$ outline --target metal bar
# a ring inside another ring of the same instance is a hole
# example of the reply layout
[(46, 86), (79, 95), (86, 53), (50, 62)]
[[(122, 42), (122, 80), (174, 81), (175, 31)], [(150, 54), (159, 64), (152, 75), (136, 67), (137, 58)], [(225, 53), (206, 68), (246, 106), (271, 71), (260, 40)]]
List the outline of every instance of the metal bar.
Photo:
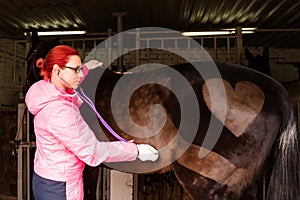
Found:
[(24, 148), (32, 148), (36, 147), (36, 143), (34, 142), (19, 142), (21, 143), (17, 146)]
[[(111, 37), (112, 35), (112, 29), (108, 29), (108, 35), (110, 39), (108, 41), (106, 45), (107, 45), (108, 55), (107, 57), (108, 61), (109, 62), (113, 61), (112, 60), (112, 41)], [(112, 64), (113, 63), (106, 63), (111, 66)]]
[[(24, 58), (26, 58), (27, 51), (28, 52), (29, 52), (31, 48), (31, 42), (28, 42), (31, 40), (28, 39), (26, 43), (25, 44), (25, 51)], [(27, 73), (27, 66), (28, 68), (26, 59), (24, 59), (24, 67), (25, 65), (24, 70), (25, 68), (24, 73), (24, 81), (26, 79)], [(30, 35), (25, 36), (29, 38), (29, 36)], [(24, 86), (23, 84), (22, 86)]]
[(137, 28), (136, 31), (136, 51), (135, 49), (136, 55), (136, 66), (139, 66), (140, 64), (140, 39), (141, 41), (140, 34), (140, 28)]
[(138, 200), (138, 185), (139, 187), (138, 178), (138, 174), (133, 174), (133, 200)]
[(14, 86), (10, 84), (7, 84), (0, 86), (0, 89), (3, 89), (1, 88), (6, 89), (11, 89), (12, 88), (17, 89), (21, 89), (25, 86), (23, 85), (16, 85)]
[[(161, 61), (164, 65), (165, 63), (165, 51), (163, 50), (162, 53), (162, 59)], [(164, 39), (161, 39), (161, 49), (163, 49), (164, 49)]]
[(85, 39), (82, 40), (83, 56), (82, 54), (83, 58), (85, 58), (86, 50)]
[(4, 86), (6, 83), (6, 45), (4, 45), (3, 56), (3, 64), (4, 68), (3, 79)]
[(237, 54), (237, 64), (242, 64), (243, 52), (242, 36), (242, 27), (240, 26), (239, 25), (236, 29), (237, 38), (236, 42)]
[(299, 129), (300, 127), (300, 100), (298, 100), (297, 103), (297, 112), (298, 124)]
[(227, 38), (227, 60), (230, 61), (230, 38)]
[[(174, 48), (177, 49), (178, 49), (178, 41), (176, 38), (174, 41)], [(179, 61), (179, 57), (180, 56), (176, 55), (176, 60), (178, 64)]]
[[(17, 161), (18, 159), (17, 166), (17, 200), (23, 200), (23, 151), (22, 147), (19, 147), (17, 150)], [(19, 105), (18, 103), (18, 127), (22, 127), (24, 113), (25, 109), (25, 105), (24, 103), (20, 103)], [(22, 141), (23, 136), (23, 132), (22, 128), (20, 128), (17, 133), (17, 138), (15, 139)]]
[(103, 185), (102, 178), (103, 174), (102, 171), (102, 167), (97, 167), (99, 168), (98, 173), (96, 188), (96, 200), (100, 200), (101, 192), (100, 193), (101, 189), (101, 185)]
[(191, 54), (191, 40), (189, 37), (187, 41), (188, 42), (187, 46), (189, 54), (188, 58), (189, 58), (190, 61), (192, 59)]
[[(150, 37), (144, 38), (140, 37), (140, 40), (161, 40), (161, 38), (163, 38), (165, 40), (173, 40), (186, 39), (190, 38), (197, 39), (212, 39), (216, 37), (219, 38), (226, 38), (228, 37), (214, 36), (213, 37)], [(231, 38), (236, 38), (236, 36), (235, 36)]]
[(147, 41), (147, 63), (150, 63), (150, 48), (149, 50), (150, 42), (148, 38)]
[(217, 59), (217, 38), (216, 37), (212, 38), (214, 39), (214, 49), (215, 59), (217, 62), (218, 57)]
[[(60, 39), (61, 42), (69, 42), (80, 41), (85, 40), (85, 41), (100, 40), (104, 40), (108, 38), (106, 37), (94, 37), (92, 38), (86, 38), (82, 39), (84, 38), (77, 39), (79, 38), (75, 39), (76, 38), (72, 39)], [(110, 37), (109, 35), (108, 37)]]
[[(30, 168), (30, 148), (28, 147), (26, 147), (27, 153), (26, 151), (27, 155), (27, 164), (26, 162), (27, 166), (27, 200), (30, 200), (31, 193), (30, 190), (30, 175), (31, 177)], [(27, 135), (26, 140), (28, 142), (30, 142), (30, 138), (29, 125), (29, 112), (26, 108), (27, 111), (26, 112), (27, 115), (26, 120), (26, 137)]]
[(104, 185), (102, 195), (102, 200), (110, 200), (110, 169), (104, 168), (103, 169), (103, 187)]
[(15, 41), (14, 46), (14, 61), (13, 76), (13, 85), (17, 84), (16, 83), (16, 67), (17, 57), (16, 59), (17, 55), (16, 57), (17, 53), (17, 44)]
[(127, 16), (127, 13), (125, 12), (116, 12), (111, 15), (118, 17), (117, 18), (117, 30), (118, 36), (117, 34), (118, 46), (118, 55), (117, 62), (118, 70), (121, 70), (122, 72), (126, 71), (126, 70), (123, 65), (123, 38), (121, 33), (123, 29), (123, 16)]

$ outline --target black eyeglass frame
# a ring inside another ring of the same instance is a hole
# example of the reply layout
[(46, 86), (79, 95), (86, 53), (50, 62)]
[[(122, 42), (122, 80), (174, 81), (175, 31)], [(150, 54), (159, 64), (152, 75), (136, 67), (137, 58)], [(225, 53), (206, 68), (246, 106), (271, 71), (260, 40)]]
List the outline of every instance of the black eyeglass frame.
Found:
[(77, 73), (83, 72), (83, 67), (80, 67), (76, 68), (67, 66), (63, 66), (63, 68), (68, 68), (73, 70)]

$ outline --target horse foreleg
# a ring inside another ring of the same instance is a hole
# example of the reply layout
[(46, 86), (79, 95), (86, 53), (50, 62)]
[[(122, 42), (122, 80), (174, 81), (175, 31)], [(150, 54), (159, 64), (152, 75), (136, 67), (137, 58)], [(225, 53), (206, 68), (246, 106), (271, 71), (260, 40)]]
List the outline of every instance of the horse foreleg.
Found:
[(180, 165), (176, 160), (172, 165), (174, 171), (177, 178), (179, 182), (187, 192), (191, 198), (191, 199), (196, 200), (202, 199), (205, 200), (214, 200), (229, 199), (233, 199), (231, 198), (227, 198), (226, 194), (225, 196), (225, 191), (227, 187), (225, 184), (221, 184), (211, 179), (205, 177), (185, 167)]
[(85, 199), (92, 200), (96, 200), (97, 182), (99, 170), (99, 166), (97, 167), (93, 167), (86, 165), (84, 171), (83, 175), (84, 183), (84, 193)]

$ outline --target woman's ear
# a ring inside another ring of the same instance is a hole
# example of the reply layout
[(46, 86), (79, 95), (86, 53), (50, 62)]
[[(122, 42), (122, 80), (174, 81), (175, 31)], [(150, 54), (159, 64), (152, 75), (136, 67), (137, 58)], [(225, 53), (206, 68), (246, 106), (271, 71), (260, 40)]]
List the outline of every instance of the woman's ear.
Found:
[(37, 59), (35, 64), (38, 68), (42, 68), (44, 63), (44, 59), (42, 58), (38, 58), (40, 59)]
[(53, 67), (52, 72), (58, 75), (60, 72), (60, 67), (56, 64), (54, 64)]

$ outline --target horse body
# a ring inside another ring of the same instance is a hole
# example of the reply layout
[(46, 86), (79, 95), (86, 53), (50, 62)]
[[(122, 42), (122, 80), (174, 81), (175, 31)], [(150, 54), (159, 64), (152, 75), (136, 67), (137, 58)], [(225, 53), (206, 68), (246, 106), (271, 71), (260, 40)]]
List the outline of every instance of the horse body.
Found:
[[(267, 200), (299, 199), (299, 187), (298, 172), (299, 150), (298, 137), (295, 118), (289, 96), (285, 89), (275, 80), (263, 74), (242, 66), (228, 63), (216, 63), (222, 78), (211, 76), (204, 79), (190, 63), (171, 67), (186, 79), (192, 88), (192, 92), (182, 85), (170, 74), (157, 71), (144, 73), (122, 74), (117, 74), (106, 69), (101, 77), (96, 77), (99, 81), (95, 96), (95, 104), (101, 115), (116, 132), (128, 140), (132, 139), (137, 143), (148, 143), (159, 149), (160, 157), (157, 162), (144, 162), (138, 161), (114, 164), (121, 171), (140, 173), (163, 173), (170, 170), (174, 170), (176, 177), (192, 199), (205, 199), (209, 200), (228, 199), (259, 199), (256, 189), (256, 183), (260, 183), (265, 174), (270, 175)], [(225, 124), (220, 134), (212, 138), (217, 141), (214, 146), (206, 146), (206, 135), (215, 133), (208, 132), (211, 120), (215, 121), (215, 126)], [(123, 92), (117, 95), (120, 101), (116, 101), (112, 104), (113, 91), (117, 87), (116, 83), (125, 77), (131, 77), (125, 82)], [(32, 47), (37, 51), (43, 50), (44, 54), (50, 50), (49, 45), (40, 43)], [(100, 139), (104, 138), (115, 139), (104, 127), (105, 136), (100, 132), (95, 132)], [(28, 55), (28, 75), (32, 65), (36, 65), (37, 58)], [(188, 115), (182, 111), (181, 100), (185, 100), (190, 105)], [(144, 80), (152, 80), (128, 94), (135, 86), (136, 82)], [(224, 85), (226, 94), (217, 93), (219, 84)], [(224, 121), (220, 120), (224, 114), (222, 110), (223, 106), (227, 108)], [(219, 98), (226, 98), (226, 105), (218, 101)], [(168, 88), (173, 86), (177, 87), (177, 94)], [(196, 134), (192, 137), (194, 125), (196, 123)], [(218, 103), (216, 107), (212, 106), (212, 99)], [(186, 117), (191, 123), (182, 124)], [(200, 116), (194, 115), (193, 110), (199, 111)], [(37, 81), (35, 77), (27, 76), (32, 79), (31, 83)], [(57, 40), (48, 42), (57, 45)], [(191, 100), (194, 94), (197, 102)], [(91, 123), (92, 128), (99, 126)], [(126, 102), (127, 94), (131, 98)], [(165, 112), (161, 112), (161, 107), (165, 108)], [(85, 188), (87, 192), (94, 189)], [(111, 108), (117, 108), (114, 113)], [(129, 117), (123, 114), (129, 113)]]
[[(284, 191), (278, 191), (274, 183), (283, 162), (292, 162), (288, 164), (296, 168), (290, 171), (294, 178), (293, 182), (297, 183), (298, 138), (292, 106), (287, 92), (278, 82), (271, 78), (255, 71), (241, 66), (227, 63), (217, 63), (222, 79), (230, 84), (225, 87), (227, 98), (227, 106), (230, 110), (225, 114), (231, 119), (225, 120), (225, 126), (215, 146), (210, 151), (202, 144), (207, 132), (209, 119), (217, 117), (218, 113), (213, 113), (205, 99), (205, 94), (203, 88), (208, 80), (203, 80), (191, 64), (184, 64), (173, 67), (178, 71), (189, 81), (195, 92), (199, 103), (200, 113), (199, 127), (195, 138), (187, 149), (181, 150), (180, 147), (189, 133), (189, 127), (184, 127), (181, 132), (177, 132), (179, 126), (181, 113), (179, 104), (174, 94), (165, 87), (152, 84), (145, 85), (137, 89), (133, 94), (130, 100), (129, 107), (130, 116), (138, 125), (145, 126), (150, 123), (149, 112), (151, 105), (160, 104), (165, 107), (167, 114), (165, 125), (157, 135), (149, 137), (142, 135), (132, 137), (121, 130), (115, 121), (110, 108), (114, 106), (118, 107), (127, 106), (126, 102), (121, 102), (117, 105), (111, 105), (111, 96), (116, 83), (122, 76), (133, 76), (127, 83), (128, 88), (132, 87), (132, 83), (147, 76), (154, 80), (165, 81), (170, 85), (175, 83), (172, 78), (162, 73), (155, 72), (152, 77), (151, 72), (125, 75), (114, 74), (107, 69), (99, 82), (96, 94), (96, 105), (101, 114), (117, 132), (127, 139), (133, 139), (138, 143), (149, 143), (159, 149), (172, 142), (174, 143), (166, 150), (160, 152), (160, 161), (161, 166), (169, 161), (178, 179), (193, 199), (243, 199), (243, 195), (248, 195), (246, 189), (256, 180), (261, 178), (263, 173), (270, 171), (274, 164), (272, 177), (269, 186), (269, 199), (293, 199), (298, 196), (298, 189), (284, 184), (280, 187), (285, 187)], [(122, 170), (148, 168), (153, 168), (153, 163), (141, 163), (138, 161), (124, 164)], [(282, 159), (274, 162), (272, 148), (278, 148), (274, 145), (282, 145), (286, 147), (285, 151), (290, 152), (290, 158), (284, 156), (280, 157), (281, 151), (275, 153)], [(237, 129), (235, 124), (244, 124), (239, 136), (234, 134)], [(209, 152), (202, 159), (199, 155), (200, 150)], [(181, 88), (182, 95), (187, 97), (191, 94), (185, 92), (185, 88)], [(172, 141), (176, 134), (180, 135), (180, 140)], [(122, 126), (130, 123), (123, 117)], [(179, 158), (172, 162), (172, 157), (176, 156), (180, 154)], [(127, 127), (128, 132), (133, 129)], [(166, 168), (162, 170), (156, 172), (164, 172)], [(286, 170), (285, 175), (290, 177)], [(120, 111), (119, 115), (124, 115)], [(217, 77), (209, 77), (213, 79)]]

